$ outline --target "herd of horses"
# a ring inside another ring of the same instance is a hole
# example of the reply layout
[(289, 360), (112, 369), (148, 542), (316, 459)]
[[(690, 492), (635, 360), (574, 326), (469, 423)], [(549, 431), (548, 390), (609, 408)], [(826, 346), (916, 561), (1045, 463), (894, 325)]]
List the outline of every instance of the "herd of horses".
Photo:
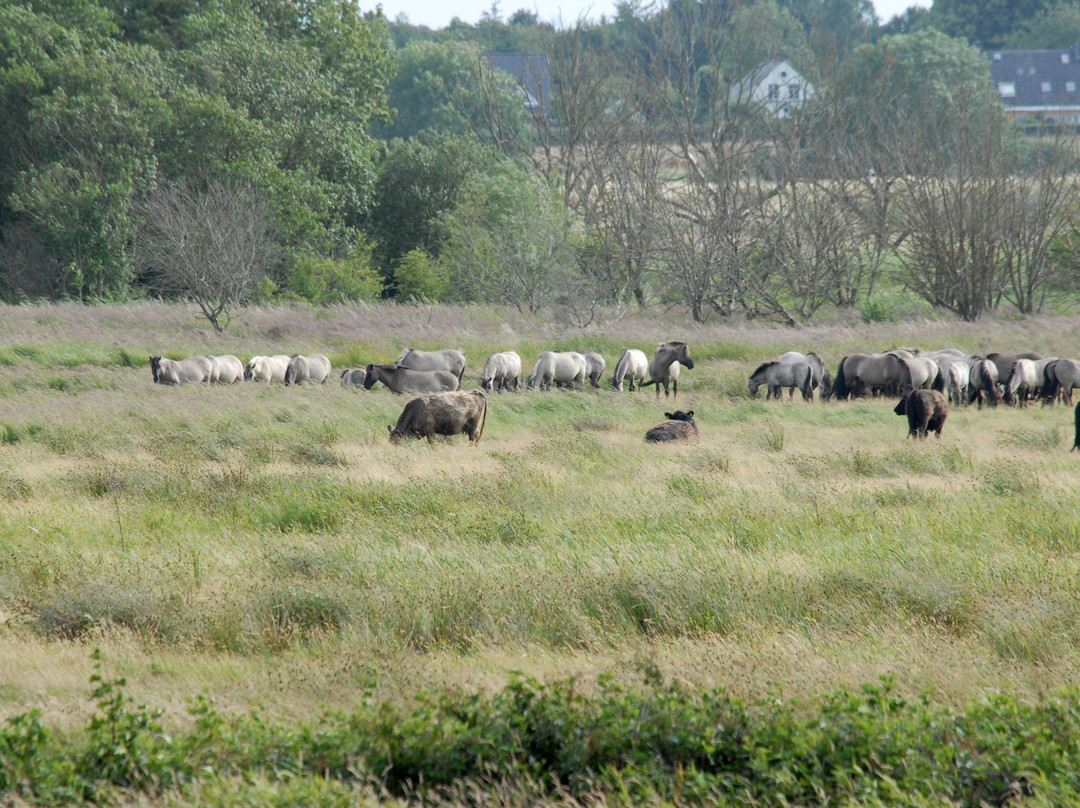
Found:
[[(752, 397), (764, 385), (768, 399), (781, 398), (786, 388), (790, 399), (797, 388), (804, 400), (842, 400), (866, 396), (898, 396), (897, 414), (908, 414), (912, 435), (926, 436), (927, 426), (910, 420), (928, 418), (939, 436), (949, 405), (997, 406), (999, 402), (1022, 408), (1032, 401), (1072, 403), (1074, 389), (1080, 387), (1080, 360), (1045, 356), (1035, 353), (971, 355), (955, 347), (929, 351), (899, 348), (881, 352), (852, 354), (842, 357), (833, 376), (819, 353), (790, 351), (759, 365), (749, 377), (748, 388)], [(331, 361), (323, 354), (254, 356), (246, 364), (234, 356), (197, 356), (179, 360), (150, 356), (153, 381), (160, 384), (259, 382), (279, 382), (290, 385), (308, 382), (325, 383), (331, 372)], [(525, 382), (521, 357), (511, 349), (489, 355), (480, 377), (482, 391), (500, 393), (528, 388), (537, 392), (555, 387), (598, 388), (607, 363), (598, 352), (548, 351), (541, 353)], [(442, 394), (460, 391), (467, 364), (464, 353), (452, 349), (429, 351), (406, 348), (393, 362), (341, 370), (340, 385), (370, 390), (379, 383), (395, 393)], [(674, 340), (659, 344), (651, 359), (640, 349), (628, 348), (620, 354), (610, 381), (614, 390), (639, 390), (650, 385), (677, 399), (680, 370), (695, 367), (686, 342)], [(682, 418), (666, 412), (669, 426), (665, 433), (675, 436), (698, 435)], [(1077, 434), (1073, 449), (1080, 449), (1080, 404), (1075, 413)]]

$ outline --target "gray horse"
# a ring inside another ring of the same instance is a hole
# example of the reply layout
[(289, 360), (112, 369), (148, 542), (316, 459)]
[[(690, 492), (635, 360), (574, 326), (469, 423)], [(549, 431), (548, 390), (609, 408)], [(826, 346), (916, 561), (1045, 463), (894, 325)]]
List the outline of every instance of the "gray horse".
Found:
[(996, 365), (988, 359), (976, 357), (969, 370), (968, 388), (967, 399), (969, 404), (973, 401), (978, 400), (978, 409), (981, 409), (985, 396), (989, 407), (996, 407), (1000, 397), (998, 390), (999, 377)]
[[(832, 388), (832, 380), (829, 372), (822, 358), (816, 353), (812, 351), (805, 354), (795, 351), (788, 351), (780, 356), (778, 360), (781, 364), (792, 364), (804, 361), (810, 365), (813, 376), (812, 387), (819, 390), (820, 400), (826, 400), (831, 396)], [(789, 397), (793, 396), (794, 388), (789, 388)]]
[(285, 373), (284, 381), (286, 385), (293, 385), (308, 381), (324, 383), (331, 373), (331, 362), (325, 355), (319, 354), (307, 355), (309, 356), (297, 355), (292, 356)]
[(670, 386), (673, 398), (677, 398), (678, 380), (681, 365), (689, 369), (694, 369), (694, 362), (690, 356), (687, 343), (682, 341), (670, 341), (659, 345), (650, 363), (648, 370), (650, 379), (640, 386), (656, 385), (657, 397), (659, 396), (660, 387), (661, 383), (664, 388), (665, 397), (668, 396)]
[[(877, 389), (885, 389), (899, 387), (901, 352), (891, 352), (868, 354), (852, 354), (841, 359), (833, 384), (832, 395), (838, 399), (844, 399), (872, 393)], [(904, 352), (908, 357), (912, 354)]]
[(368, 364), (365, 369), (364, 389), (370, 390), (377, 382), (381, 382), (395, 394), (407, 392), (433, 393), (459, 390), (460, 384), (457, 376), (448, 371), (419, 371), (396, 365), (378, 364)]
[(406, 348), (396, 360), (394, 364), (416, 371), (446, 371), (454, 374), (460, 383), (466, 368), (466, 357), (461, 351), (450, 349), (428, 351)]
[(482, 388), (489, 391), (494, 390), (500, 393), (504, 390), (518, 389), (522, 367), (520, 356), (515, 351), (505, 351), (492, 354), (486, 360), (482, 374)]
[(798, 388), (806, 402), (813, 399), (813, 372), (808, 362), (795, 362), (783, 363), (774, 360), (763, 363), (749, 376), (748, 387), (751, 396), (755, 396), (760, 386), (767, 385), (766, 399), (782, 399), (783, 388)]
[(343, 388), (355, 387), (356, 388), (363, 388), (366, 377), (366, 372), (364, 368), (344, 369), (340, 375), (340, 383)]
[(1044, 371), (1045, 378), (1040, 394), (1044, 404), (1052, 403), (1060, 396), (1063, 403), (1072, 404), (1072, 390), (1080, 387), (1080, 361), (1073, 359), (1057, 359), (1047, 365)]
[(598, 389), (600, 379), (606, 368), (606, 360), (599, 353), (593, 352), (588, 352), (584, 354), (586, 362), (586, 375), (594, 389)]

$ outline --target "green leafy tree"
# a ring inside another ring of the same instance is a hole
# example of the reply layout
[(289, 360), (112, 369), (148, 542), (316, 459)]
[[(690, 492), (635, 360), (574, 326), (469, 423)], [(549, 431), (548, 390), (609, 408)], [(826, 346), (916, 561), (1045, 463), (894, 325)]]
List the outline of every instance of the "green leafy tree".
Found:
[(397, 263), (394, 269), (393, 280), (400, 300), (421, 300), (440, 301), (448, 299), (451, 287), (450, 280), (445, 268), (422, 249), (416, 248), (404, 255)]
[(987, 48), (999, 48), (1007, 37), (1019, 28), (1023, 22), (1031, 19), (1051, 5), (1047, 0), (934, 0), (931, 6), (931, 20), (935, 26), (948, 35), (965, 39), (969, 42)]
[(495, 158), (475, 141), (467, 138), (438, 133), (430, 133), (406, 141), (396, 140), (392, 142), (387, 156), (380, 166), (376, 183), (376, 203), (368, 218), (368, 231), (378, 246), (377, 254), (385, 277), (395, 276), (394, 267), (402, 257), (418, 248), (436, 259), (448, 236), (443, 216), (455, 206), (471, 176)]
[(287, 276), (285, 299), (301, 299), (316, 305), (322, 305), (354, 301), (376, 301), (382, 296), (383, 286), (381, 278), (373, 263), (373, 246), (362, 238), (349, 258), (338, 260), (310, 255), (297, 256)]
[(539, 178), (507, 165), (496, 174), (476, 176), (460, 203), (448, 217), (450, 239), (443, 252), (442, 261), (450, 276), (455, 293), (464, 299), (513, 305), (521, 311), (534, 312), (572, 300), (580, 291), (580, 280), (575, 269), (575, 258), (570, 242), (566, 211), (559, 194), (551, 189)]
[(1010, 49), (1068, 49), (1080, 40), (1080, 5), (1068, 2), (1060, 2), (1038, 13), (1024, 22), (1020, 27), (1005, 37), (1004, 47)]

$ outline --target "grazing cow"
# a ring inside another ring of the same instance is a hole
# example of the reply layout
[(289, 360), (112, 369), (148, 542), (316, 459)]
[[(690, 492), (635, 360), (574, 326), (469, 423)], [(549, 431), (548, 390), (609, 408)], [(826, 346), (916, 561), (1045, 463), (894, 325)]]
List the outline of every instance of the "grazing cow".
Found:
[(506, 389), (518, 390), (522, 368), (520, 356), (514, 351), (492, 353), (486, 360), (482, 374), (482, 388), (489, 391), (494, 390), (500, 393)]
[(894, 414), (907, 416), (909, 427), (908, 437), (926, 438), (929, 431), (934, 431), (939, 439), (948, 413), (948, 405), (943, 395), (936, 390), (911, 390), (902, 398), (894, 409)]
[(477, 443), (481, 438), (486, 418), (486, 397), (483, 390), (475, 389), (467, 393), (455, 392), (428, 395), (412, 399), (407, 403), (394, 427), (388, 426), (391, 441), (403, 438), (426, 438), (430, 440), (436, 435), (452, 436), (461, 433), (468, 434), (471, 443)]
[(699, 441), (699, 433), (693, 418), (694, 410), (684, 412), (680, 410), (673, 413), (665, 412), (666, 420), (649, 429), (645, 435), (645, 441), (655, 443), (675, 441)]
[(363, 388), (366, 377), (366, 370), (363, 368), (355, 368), (353, 369), (344, 369), (340, 375), (340, 383), (343, 388), (355, 387), (358, 388)]
[(331, 362), (325, 355), (319, 354), (307, 355), (309, 356), (296, 355), (292, 356), (285, 373), (284, 379), (285, 385), (293, 385), (308, 381), (316, 382), (322, 384), (329, 377), (331, 369)]
[(212, 364), (210, 359), (205, 356), (195, 356), (180, 360), (174, 360), (158, 356), (150, 356), (150, 363), (154, 383), (176, 385), (191, 382), (207, 383), (210, 379), (212, 371)]
[(594, 389), (598, 389), (600, 379), (606, 368), (606, 360), (599, 354), (595, 352), (588, 352), (584, 354), (586, 362), (586, 375), (589, 379), (591, 384)]

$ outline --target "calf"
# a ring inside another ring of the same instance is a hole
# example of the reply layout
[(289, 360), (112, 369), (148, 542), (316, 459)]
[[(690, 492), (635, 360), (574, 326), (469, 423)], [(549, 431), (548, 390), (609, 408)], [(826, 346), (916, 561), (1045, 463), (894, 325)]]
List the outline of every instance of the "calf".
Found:
[(436, 434), (451, 436), (461, 433), (468, 434), (470, 441), (475, 443), (480, 440), (486, 418), (486, 396), (482, 390), (476, 389), (468, 393), (454, 392), (428, 395), (412, 399), (407, 403), (394, 427), (387, 426), (392, 441), (402, 438), (431, 438)]
[(678, 411), (673, 413), (665, 412), (666, 420), (649, 429), (644, 437), (646, 441), (655, 443), (673, 441), (699, 441), (699, 433), (693, 418), (694, 410), (688, 412)]
[(912, 390), (902, 397), (894, 409), (894, 414), (907, 416), (909, 427), (908, 437), (926, 438), (929, 431), (934, 431), (939, 438), (948, 413), (948, 406), (943, 394), (932, 390)]

